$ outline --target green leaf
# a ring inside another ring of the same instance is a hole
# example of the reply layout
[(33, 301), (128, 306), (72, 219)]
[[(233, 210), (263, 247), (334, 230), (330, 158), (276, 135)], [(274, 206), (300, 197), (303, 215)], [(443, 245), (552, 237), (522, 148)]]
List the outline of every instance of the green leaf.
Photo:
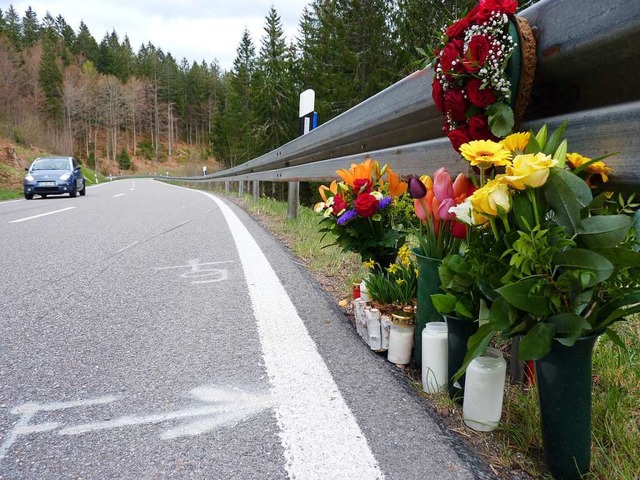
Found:
[(558, 161), (558, 167), (564, 167), (566, 164), (566, 159), (568, 144), (566, 139), (563, 140), (554, 153), (552, 158)]
[(551, 313), (548, 303), (548, 299), (543, 294), (532, 294), (531, 292), (535, 286), (537, 286), (542, 279), (540, 276), (531, 276), (497, 289), (497, 292), (508, 302), (515, 307), (528, 313), (538, 316), (545, 316)]
[(581, 220), (581, 210), (589, 205), (592, 200), (592, 195), (590, 190), (584, 181), (572, 173), (558, 167), (550, 168), (549, 177), (544, 187), (545, 196), (550, 206), (555, 213), (555, 220), (560, 225), (571, 235), (575, 234)]
[(444, 314), (448, 314), (454, 311), (456, 307), (457, 300), (453, 295), (445, 294), (432, 294), (431, 298), (433, 305), (439, 313)]
[(564, 121), (552, 134), (545, 146), (543, 152), (548, 155), (552, 155), (556, 150), (559, 146), (563, 138), (568, 122)]
[(546, 323), (538, 323), (524, 336), (520, 344), (519, 357), (520, 361), (533, 360), (537, 360), (545, 356), (550, 351), (555, 332), (555, 328), (553, 325)]
[(631, 220), (628, 216), (622, 215), (601, 215), (584, 218), (580, 223), (576, 232), (580, 241), (590, 248), (612, 248), (623, 242), (631, 226)]
[(571, 313), (559, 313), (561, 314), (554, 315), (547, 318), (546, 321), (554, 326), (557, 334), (571, 336), (580, 336), (585, 332), (591, 330), (591, 324), (584, 318), (579, 315)]
[(481, 355), (485, 352), (495, 332), (489, 323), (484, 325), (480, 326), (477, 332), (469, 338), (467, 345), (467, 352), (465, 356), (461, 367), (451, 380), (454, 382), (459, 380), (472, 360)]
[(536, 135), (536, 139), (539, 145), (544, 147), (546, 145), (547, 141), (548, 128), (546, 124), (544, 124)]
[(599, 310), (595, 322), (592, 322), (592, 327), (595, 329), (606, 327), (628, 315), (640, 312), (640, 290), (635, 290), (627, 294), (617, 298), (603, 305)]
[(616, 266), (621, 267), (640, 268), (640, 252), (634, 251), (624, 247), (614, 247), (616, 248), (596, 249), (591, 250), (603, 256)]
[(530, 138), (526, 148), (525, 149), (525, 154), (534, 154), (539, 152), (543, 150), (542, 149), (536, 138), (535, 134), (531, 129), (530, 134)]
[(603, 256), (595, 252), (586, 249), (574, 248), (559, 253), (554, 256), (553, 263), (558, 267), (563, 269), (580, 270), (587, 270), (594, 275), (584, 287), (590, 287), (602, 282), (609, 278), (614, 270), (613, 264)]
[(512, 209), (515, 220), (519, 230), (526, 232), (530, 231), (532, 226), (536, 225), (535, 215), (531, 202), (525, 192), (516, 192), (512, 197)]
[(470, 320), (475, 320), (475, 316), (473, 312), (473, 303), (469, 297), (463, 297), (455, 304), (455, 311), (458, 317), (472, 319)]
[(493, 134), (498, 137), (505, 137), (511, 133), (515, 123), (512, 109), (507, 105), (500, 102), (496, 102), (488, 107), (487, 110), (488, 120), (490, 129)]
[(504, 297), (499, 297), (492, 305), (489, 311), (488, 320), (496, 331), (503, 331), (509, 329), (516, 319), (512, 309)]
[(605, 331), (605, 333), (614, 344), (623, 350), (627, 350), (627, 346), (617, 334), (617, 333), (612, 330), (608, 327)]

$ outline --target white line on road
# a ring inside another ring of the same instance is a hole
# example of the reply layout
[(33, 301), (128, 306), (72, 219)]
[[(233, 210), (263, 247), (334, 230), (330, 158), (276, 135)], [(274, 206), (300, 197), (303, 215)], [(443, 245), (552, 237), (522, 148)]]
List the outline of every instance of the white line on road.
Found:
[(62, 212), (76, 208), (77, 207), (70, 207), (66, 208), (41, 214), (10, 221), (7, 223), (17, 223), (37, 218), (54, 214)]
[(119, 193), (121, 194), (117, 194), (113, 196), (115, 198), (125, 195), (124, 193)]
[(281, 431), (279, 435), (284, 448), (289, 478), (301, 480), (336, 478), (380, 479), (384, 476), (353, 414), (349, 408), (283, 286), (261, 249), (241, 221), (223, 201), (206, 192), (199, 192), (212, 198), (218, 205), (226, 219), (235, 242), (244, 271), (258, 328), (265, 364), (275, 403), (276, 418)]
[(138, 244), (139, 244), (139, 241), (136, 241), (131, 244), (124, 247), (116, 252), (116, 254), (118, 254), (122, 253), (127, 250), (133, 247)]
[(12, 200), (2, 201), (0, 202), (0, 206), (3, 205), (10, 204), (18, 202), (21, 202), (25, 200), (23, 199), (15, 199), (17, 200)]

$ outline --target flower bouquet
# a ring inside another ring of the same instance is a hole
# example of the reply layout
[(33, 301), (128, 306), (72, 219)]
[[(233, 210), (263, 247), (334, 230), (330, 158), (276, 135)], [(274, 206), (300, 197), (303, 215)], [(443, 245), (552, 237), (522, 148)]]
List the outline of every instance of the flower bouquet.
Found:
[(436, 106), (446, 117), (443, 129), (457, 152), (461, 145), (471, 140), (488, 139), (495, 140), (510, 134), (516, 121), (513, 108), (518, 112), (524, 111), (529, 96), (535, 65), (535, 41), (526, 20), (514, 17), (518, 4), (516, 0), (482, 0), (464, 17), (446, 28), (441, 43), (433, 51), (433, 61), (434, 79), (432, 83), (432, 97)]
[(350, 168), (335, 171), (342, 181), (333, 181), (329, 187), (322, 185), (319, 190), (322, 201), (315, 205), (314, 211), (322, 216), (320, 231), (335, 236), (335, 241), (328, 245), (337, 245), (344, 251), (350, 251), (361, 254), (362, 262), (372, 260), (380, 267), (385, 267), (391, 264), (406, 239), (406, 230), (402, 220), (402, 212), (395, 208), (399, 197), (407, 190), (407, 185), (386, 165), (380, 167), (379, 162), (368, 159), (360, 164), (352, 164)]
[(565, 124), (549, 135), (546, 126), (537, 133), (515, 133), (501, 142), (474, 141), (461, 145), (461, 155), (480, 170), (480, 187), (454, 213), (471, 226), (467, 250), (471, 273), (490, 306), (486, 315), (481, 314), (479, 331), (468, 341), (468, 352), (456, 378), (460, 377), (471, 360), (482, 354), (496, 333), (503, 340), (521, 335), (519, 360), (535, 360), (543, 440), (547, 465), (555, 478), (578, 479), (589, 470), (590, 458), (592, 351), (598, 337), (605, 333), (619, 346), (625, 345), (611, 328), (612, 324), (640, 311), (640, 213), (632, 195), (627, 199), (593, 188), (606, 182), (611, 169), (600, 159), (590, 159), (577, 153), (567, 153), (567, 141), (562, 139)]

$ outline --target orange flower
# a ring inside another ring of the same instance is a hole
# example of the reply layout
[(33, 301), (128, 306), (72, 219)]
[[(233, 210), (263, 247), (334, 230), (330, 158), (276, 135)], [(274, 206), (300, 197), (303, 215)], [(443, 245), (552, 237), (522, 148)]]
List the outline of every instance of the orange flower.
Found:
[(343, 169), (336, 171), (336, 174), (346, 183), (353, 188), (355, 179), (366, 179), (371, 180), (372, 164), (372, 160), (369, 158), (360, 164), (352, 164), (349, 170)]
[(394, 173), (391, 168), (387, 168), (387, 176), (389, 195), (392, 197), (396, 197), (404, 193), (407, 189), (407, 183), (400, 180), (399, 176)]
[(319, 192), (321, 197), (325, 203), (327, 202), (328, 198), (325, 192), (329, 191), (334, 195), (330, 195), (330, 197), (335, 196), (338, 192), (338, 186), (337, 181), (333, 180), (329, 187), (322, 185), (319, 188)]

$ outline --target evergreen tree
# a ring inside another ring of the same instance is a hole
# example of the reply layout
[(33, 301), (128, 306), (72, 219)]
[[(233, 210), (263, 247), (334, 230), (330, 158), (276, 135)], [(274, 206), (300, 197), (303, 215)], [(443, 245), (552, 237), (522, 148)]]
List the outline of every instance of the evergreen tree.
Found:
[(280, 17), (272, 6), (266, 18), (264, 30), (265, 34), (262, 38), (260, 51), (254, 83), (255, 97), (255, 116), (254, 129), (258, 150), (258, 154), (265, 153), (291, 140), (296, 135), (297, 119), (295, 104), (297, 97), (291, 76), (285, 40)]
[(43, 50), (40, 65), (39, 77), (38, 82), (44, 94), (45, 98), (43, 109), (49, 118), (55, 121), (61, 120), (63, 112), (62, 101), (62, 91), (63, 77), (57, 62), (56, 50), (54, 42), (46, 36), (43, 40)]
[(13, 6), (14, 5), (10, 5), (7, 11), (4, 16), (5, 27), (5, 31), (15, 47), (20, 48), (22, 47), (22, 36), (21, 29), (22, 31), (21, 22), (19, 16)]
[(36, 12), (29, 6), (25, 13), (25, 15), (22, 20), (22, 41), (24, 46), (28, 47), (32, 46), (40, 40), (40, 25), (37, 16)]
[(90, 61), (96, 66), (100, 56), (100, 49), (95, 39), (91, 34), (85, 23), (81, 21), (77, 37), (76, 37), (72, 51), (77, 54), (83, 55), (85, 59)]

